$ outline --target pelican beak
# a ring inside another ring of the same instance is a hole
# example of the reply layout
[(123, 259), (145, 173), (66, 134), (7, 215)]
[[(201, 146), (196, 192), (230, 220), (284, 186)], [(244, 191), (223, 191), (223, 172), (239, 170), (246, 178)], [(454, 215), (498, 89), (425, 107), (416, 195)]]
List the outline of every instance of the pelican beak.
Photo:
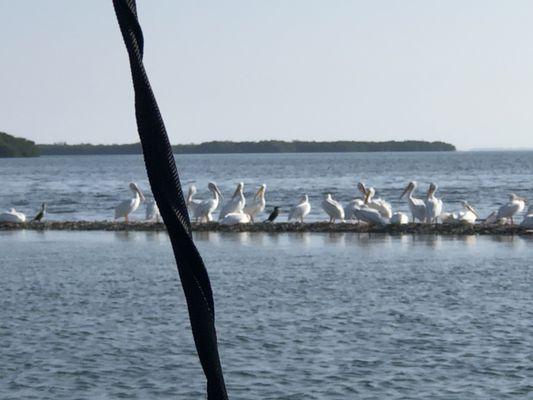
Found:
[(239, 190), (240, 186), (237, 186), (237, 187), (232, 196), (232, 197), (236, 197), (239, 193)]
[(223, 198), (223, 196), (221, 192), (218, 187), (218, 186), (215, 185), (214, 188), (215, 192), (217, 193), (220, 198)]
[(411, 189), (411, 184), (408, 184), (405, 188), (400, 197), (401, 200), (405, 194)]
[(480, 218), (479, 214), (477, 212), (473, 207), (468, 204), (467, 203), (466, 208), (476, 216), (476, 218)]
[(364, 201), (365, 206), (368, 202), (370, 194), (370, 192), (368, 189), (365, 194)]

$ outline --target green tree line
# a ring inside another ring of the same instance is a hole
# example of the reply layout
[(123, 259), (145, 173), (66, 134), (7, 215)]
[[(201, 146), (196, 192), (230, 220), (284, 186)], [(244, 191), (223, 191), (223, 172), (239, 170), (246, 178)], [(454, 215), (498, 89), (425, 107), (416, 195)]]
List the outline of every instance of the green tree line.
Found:
[[(444, 142), (406, 141), (367, 142), (359, 141), (336, 141), (326, 142), (304, 141), (272, 141), (244, 142), (214, 141), (197, 144), (173, 145), (173, 151), (178, 154), (208, 154), (241, 153), (280, 153), (303, 152), (407, 152), (430, 151), (456, 151), (455, 146)], [(79, 144), (74, 145), (62, 144), (55, 144), (37, 145), (42, 155), (83, 155), (106, 154), (142, 154), (142, 149), (139, 143), (121, 145), (117, 144), (107, 145)]]
[(0, 157), (31, 157), (39, 155), (39, 150), (33, 141), (21, 138), (15, 137), (4, 132), (0, 132)]

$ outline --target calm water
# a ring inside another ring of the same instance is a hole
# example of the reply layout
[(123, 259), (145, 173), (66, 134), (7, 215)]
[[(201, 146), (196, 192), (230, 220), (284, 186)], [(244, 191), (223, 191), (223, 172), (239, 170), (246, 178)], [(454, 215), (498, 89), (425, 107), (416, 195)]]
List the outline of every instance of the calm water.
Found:
[[(533, 278), (530, 265), (533, 254), (532, 239), (516, 237), (466, 237), (334, 235), (205, 234), (196, 236), (214, 285), (222, 358), (232, 399), (514, 399), (533, 398)], [(203, 399), (204, 385), (191, 337), (185, 306), (166, 233), (25, 232), (0, 232), (0, 398), (41, 399)], [(207, 182), (214, 179), (228, 196), (238, 181), (243, 180), (249, 195), (260, 182), (268, 184), (267, 203), (287, 208), (304, 192), (311, 196), (313, 219), (324, 219), (319, 204), (323, 192), (330, 191), (342, 202), (354, 198), (356, 181), (363, 180), (376, 187), (379, 195), (391, 201), (395, 209), (408, 210), (398, 197), (408, 180), (417, 179), (425, 190), (430, 180), (438, 183), (449, 212), (459, 208), (458, 200), (467, 199), (485, 215), (503, 202), (510, 191), (533, 199), (533, 152), (487, 153), (420, 153), (229, 155), (178, 156), (183, 183), (195, 182), (203, 198)], [(49, 220), (112, 219), (115, 204), (131, 195), (126, 183), (136, 181), (149, 192), (143, 164), (140, 156), (92, 156), (88, 157), (45, 157), (33, 159), (0, 159), (0, 209), (13, 206), (31, 216), (43, 201), (49, 202)], [(133, 218), (143, 218), (142, 209)]]
[[(280, 235), (254, 234), (205, 234), (196, 237), (213, 280), (222, 358), (232, 399), (524, 399), (533, 397), (533, 277), (530, 261), (533, 256), (532, 240), (518, 237), (460, 237), (296, 234)], [(0, 232), (0, 398), (41, 399), (203, 399), (204, 384), (194, 351), (184, 302), (166, 233), (139, 233), (21, 232)], [(98, 188), (98, 183), (88, 179), (87, 187)]]
[[(212, 180), (218, 183), (224, 194), (231, 195), (238, 181), (243, 181), (249, 196), (260, 183), (268, 184), (267, 201), (270, 205), (279, 205), (286, 209), (295, 202), (302, 193), (309, 194), (312, 206), (311, 219), (325, 219), (319, 205), (324, 191), (328, 191), (345, 203), (356, 195), (355, 185), (360, 179), (376, 187), (378, 195), (392, 202), (395, 209), (407, 211), (407, 203), (397, 200), (408, 181), (415, 179), (420, 182), (419, 193), (426, 191), (429, 182), (433, 181), (440, 185), (440, 194), (445, 202), (445, 211), (455, 211), (461, 208), (458, 200), (467, 199), (484, 216), (506, 200), (509, 192), (515, 192), (527, 198), (533, 199), (533, 152), (459, 152), (455, 153), (365, 153), (214, 155), (179, 155), (177, 159), (184, 183), (195, 182), (199, 190), (198, 198), (205, 198), (207, 181)], [(65, 220), (94, 219), (112, 219), (114, 208), (120, 201), (131, 197), (127, 182), (136, 180), (145, 191), (149, 189), (141, 156), (79, 156), (75, 157), (44, 157), (32, 159), (0, 159), (0, 209), (14, 207), (32, 216), (44, 200), (49, 203), (50, 219)], [(144, 218), (144, 210), (140, 210), (131, 218)]]

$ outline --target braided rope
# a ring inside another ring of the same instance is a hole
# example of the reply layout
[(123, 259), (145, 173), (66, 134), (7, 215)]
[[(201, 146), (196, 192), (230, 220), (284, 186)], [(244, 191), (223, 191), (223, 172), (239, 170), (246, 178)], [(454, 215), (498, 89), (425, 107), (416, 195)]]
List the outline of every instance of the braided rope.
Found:
[(159, 109), (143, 65), (143, 35), (137, 16), (135, 0), (113, 0), (116, 15), (128, 53), (135, 95), (135, 108), (138, 131), (141, 141), (146, 169), (153, 194), (168, 232), (174, 253), (176, 262), (187, 303), (193, 336), (200, 361), (207, 380), (207, 392), (208, 400), (228, 400), (218, 352), (213, 295), (208, 275), (202, 259), (193, 241), (190, 222), (172, 150)]

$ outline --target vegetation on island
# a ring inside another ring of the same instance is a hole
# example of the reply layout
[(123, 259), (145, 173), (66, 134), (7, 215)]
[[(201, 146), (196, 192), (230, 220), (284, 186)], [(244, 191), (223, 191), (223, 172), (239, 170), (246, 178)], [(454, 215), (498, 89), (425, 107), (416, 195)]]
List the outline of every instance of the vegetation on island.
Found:
[[(359, 141), (335, 141), (327, 142), (305, 141), (281, 141), (272, 140), (268, 141), (248, 142), (215, 141), (193, 144), (176, 145), (172, 146), (174, 153), (179, 154), (217, 154), (240, 153), (276, 153), (313, 152), (406, 152), (441, 151), (456, 151), (455, 146), (444, 142), (408, 141), (367, 142)], [(142, 154), (142, 149), (140, 143), (103, 145), (83, 144), (69, 145), (65, 143), (38, 145), (41, 155), (86, 155), (109, 154)]]
[(4, 132), (0, 132), (0, 157), (33, 157), (39, 155), (39, 150), (33, 141), (22, 138), (15, 137)]

